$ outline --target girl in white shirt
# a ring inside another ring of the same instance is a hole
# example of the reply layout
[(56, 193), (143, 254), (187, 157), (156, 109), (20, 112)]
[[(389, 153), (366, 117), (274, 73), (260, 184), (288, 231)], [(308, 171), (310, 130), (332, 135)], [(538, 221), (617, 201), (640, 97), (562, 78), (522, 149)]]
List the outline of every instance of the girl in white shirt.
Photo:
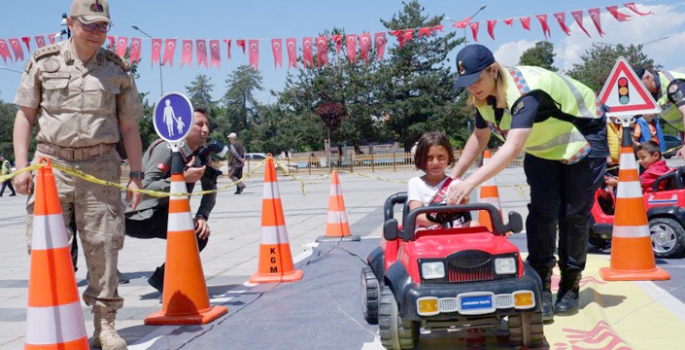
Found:
[[(450, 184), (445, 182), (450, 178), (445, 174), (446, 168), (455, 162), (454, 155), (449, 140), (445, 134), (440, 132), (426, 132), (421, 137), (418, 142), (414, 161), (417, 168), (425, 172), (425, 175), (410, 179), (408, 185), (408, 196), (407, 200), (410, 210), (435, 203), (442, 202), (447, 193)], [(429, 227), (437, 225), (428, 220), (425, 213), (416, 217), (416, 226), (423, 227)]]

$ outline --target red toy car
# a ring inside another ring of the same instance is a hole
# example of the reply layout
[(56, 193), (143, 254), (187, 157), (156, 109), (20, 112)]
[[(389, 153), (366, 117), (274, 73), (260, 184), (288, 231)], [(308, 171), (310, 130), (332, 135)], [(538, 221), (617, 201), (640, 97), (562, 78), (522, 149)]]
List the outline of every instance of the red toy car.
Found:
[[(509, 224), (503, 224), (498, 210), (492, 205), (478, 203), (454, 206), (432, 206), (419, 208), (407, 213), (406, 193), (399, 193), (387, 198), (384, 209), (385, 219), (383, 238), (380, 245), (367, 258), (368, 265), (362, 269), (362, 305), (365, 318), (371, 324), (379, 323), (381, 342), (388, 349), (413, 349), (418, 343), (421, 330), (458, 330), (470, 328), (497, 327), (507, 316), (511, 342), (517, 345), (541, 345), (544, 341), (543, 324), (541, 310), (542, 283), (536, 272), (521, 259), (519, 249), (507, 239), (506, 232), (521, 232), (523, 224), (519, 213), (509, 213)], [(425, 213), (444, 224), (453, 220), (456, 215), (479, 210), (488, 210), (495, 232), (489, 232), (484, 226), (414, 230), (417, 215)], [(404, 204), (403, 227), (393, 217), (394, 204)]]
[[(679, 167), (676, 171), (663, 175), (656, 180), (653, 186), (653, 192), (644, 193), (644, 203), (649, 223), (653, 249), (656, 257), (669, 258), (681, 256), (685, 247), (685, 185), (683, 175), (685, 171), (685, 167)], [(613, 226), (615, 202), (614, 194), (604, 188), (599, 188), (595, 194), (595, 201), (591, 210), (589, 242), (599, 248), (604, 248), (610, 245)]]

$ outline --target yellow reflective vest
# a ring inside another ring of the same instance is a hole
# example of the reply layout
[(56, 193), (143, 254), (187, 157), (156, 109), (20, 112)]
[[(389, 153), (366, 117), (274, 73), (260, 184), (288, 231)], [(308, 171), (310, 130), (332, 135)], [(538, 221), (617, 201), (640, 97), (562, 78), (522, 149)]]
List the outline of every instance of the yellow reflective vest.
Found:
[(685, 74), (681, 73), (664, 71), (658, 71), (657, 73), (661, 86), (656, 101), (662, 109), (660, 117), (681, 132), (685, 131), (683, 123), (683, 116), (678, 109), (676, 105), (670, 102), (667, 95), (667, 89), (669, 84), (676, 79), (685, 79)]
[[(538, 67), (519, 66), (505, 70), (507, 106), (500, 121), (497, 122), (493, 106), (487, 105), (478, 108), (479, 113), (490, 128), (494, 135), (504, 141), (508, 132), (511, 128), (512, 112), (521, 97), (533, 91), (540, 90), (546, 93), (555, 101), (558, 108), (570, 118), (601, 118), (602, 112), (595, 94), (591, 89), (571, 78)], [(583, 134), (570, 122), (553, 117), (549, 117), (543, 121), (534, 123), (531, 133), (524, 146), (523, 150), (527, 153), (543, 159), (556, 160), (569, 164), (578, 162), (588, 154), (591, 148)]]

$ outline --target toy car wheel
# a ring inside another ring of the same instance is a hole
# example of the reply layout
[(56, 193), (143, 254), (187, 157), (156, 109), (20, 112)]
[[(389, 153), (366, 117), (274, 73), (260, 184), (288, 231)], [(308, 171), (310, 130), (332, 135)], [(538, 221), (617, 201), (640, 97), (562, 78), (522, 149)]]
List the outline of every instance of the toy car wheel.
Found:
[(369, 266), (365, 266), (361, 271), (361, 286), (362, 308), (365, 320), (370, 324), (378, 324), (378, 314), (380, 303), (380, 289), (379, 282), (375, 275)]
[(667, 218), (656, 218), (649, 221), (652, 246), (656, 257), (665, 258), (670, 258), (679, 256), (682, 253), (685, 246), (685, 230), (679, 222), (673, 219)]
[(510, 316), (508, 318), (508, 324), (511, 343), (522, 346), (529, 347), (543, 344), (545, 339), (543, 331), (543, 321), (541, 312), (528, 312)]
[(388, 286), (384, 286), (382, 289), (378, 323), (379, 323), (380, 335), (381, 341), (383, 346), (388, 349), (414, 349), (418, 343), (419, 337), (419, 326), (418, 322), (413, 322), (402, 318), (399, 314), (397, 303), (393, 294)]

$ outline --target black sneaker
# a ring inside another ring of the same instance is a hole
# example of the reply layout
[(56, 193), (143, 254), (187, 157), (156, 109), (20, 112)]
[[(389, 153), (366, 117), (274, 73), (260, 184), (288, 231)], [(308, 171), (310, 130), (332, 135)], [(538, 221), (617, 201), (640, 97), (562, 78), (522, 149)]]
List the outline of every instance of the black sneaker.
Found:
[(163, 293), (164, 275), (164, 270), (158, 267), (150, 278), (147, 280), (150, 286), (154, 288), (161, 294)]
[(561, 316), (571, 316), (577, 314), (579, 311), (579, 296), (577, 291), (573, 290), (565, 290), (567, 291), (560, 290), (554, 307), (555, 314)]
[(130, 279), (127, 277), (117, 269), (117, 275), (119, 280), (119, 284), (126, 284), (130, 283)]
[(238, 187), (238, 189), (237, 189), (235, 194), (241, 194), (244, 190), (246, 186), (241, 186), (243, 187)]
[(11, 193), (13, 194), (9, 195), (10, 196), (16, 196), (16, 193)]

